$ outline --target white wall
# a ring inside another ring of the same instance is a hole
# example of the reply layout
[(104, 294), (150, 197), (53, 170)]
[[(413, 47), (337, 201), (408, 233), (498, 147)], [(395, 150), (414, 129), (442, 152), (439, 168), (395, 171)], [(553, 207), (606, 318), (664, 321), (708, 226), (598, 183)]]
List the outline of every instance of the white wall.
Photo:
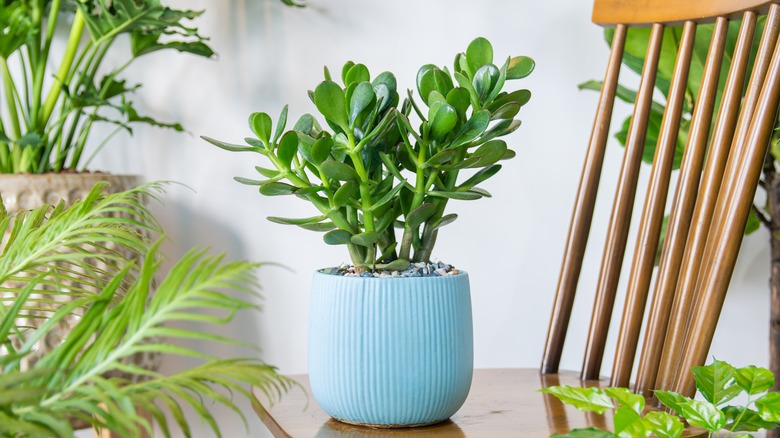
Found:
[[(292, 119), (315, 110), (305, 93), (320, 81), (323, 64), (337, 72), (347, 59), (365, 63), (374, 74), (388, 69), (396, 73), (401, 88), (414, 88), (415, 72), (424, 63), (447, 65), (477, 35), (492, 40), (497, 55), (529, 55), (537, 61), (536, 71), (519, 85), (532, 90), (534, 97), (519, 115), (524, 125), (507, 139), (519, 155), (485, 186), (495, 197), (452, 205), (461, 218), (442, 231), (434, 256), (471, 272), (475, 328), (476, 367), (538, 367), (571, 209), (598, 94), (577, 91), (577, 83), (602, 76), (608, 50), (599, 28), (589, 23), (591, 2), (579, 0), (549, 1), (483, 0), (383, 1), (351, 0), (311, 1), (306, 9), (285, 8), (276, 0), (178, 0), (175, 5), (208, 10), (199, 25), (219, 54), (217, 61), (167, 54), (148, 58), (127, 73), (133, 80), (145, 83), (136, 98), (143, 111), (164, 119), (181, 121), (191, 133), (183, 135), (153, 128), (137, 128), (134, 138), (120, 138), (104, 152), (92, 168), (141, 173), (149, 180), (173, 180), (190, 187), (170, 186), (165, 207), (154, 208), (170, 236), (169, 257), (176, 258), (192, 245), (205, 245), (236, 258), (275, 262), (290, 268), (267, 266), (260, 271), (265, 298), (262, 315), (243, 315), (225, 333), (263, 346), (263, 357), (286, 373), (306, 372), (306, 329), (310, 276), (314, 269), (347, 261), (345, 248), (326, 247), (316, 233), (266, 222), (266, 215), (312, 215), (312, 207), (294, 197), (268, 198), (232, 181), (234, 175), (251, 176), (260, 157), (223, 152), (198, 138), (201, 134), (239, 143), (250, 133), (246, 120), (253, 110), (275, 114), (288, 102)], [(765, 230), (746, 239), (711, 354), (739, 365), (767, 363), (768, 291), (769, 256)], [(606, 188), (599, 200), (595, 231), (580, 285), (573, 328), (562, 365), (571, 368), (580, 366), (592, 291), (595, 287), (598, 263), (612, 195)], [(604, 181), (608, 188), (616, 178), (621, 152), (614, 142), (609, 146)], [(224, 423), (237, 436), (245, 434), (242, 426), (228, 417)], [(253, 434), (262, 428), (250, 417)]]

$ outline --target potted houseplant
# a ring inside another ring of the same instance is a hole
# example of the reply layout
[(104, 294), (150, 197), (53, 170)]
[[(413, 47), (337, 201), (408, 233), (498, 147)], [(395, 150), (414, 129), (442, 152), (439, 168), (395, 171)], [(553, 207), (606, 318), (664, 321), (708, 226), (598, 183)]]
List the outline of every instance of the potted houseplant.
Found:
[[(132, 125), (142, 123), (182, 130), (179, 124), (167, 124), (139, 114), (133, 106), (131, 94), (138, 87), (121, 78), (122, 72), (140, 57), (163, 50), (185, 52), (208, 58), (215, 54), (196, 29), (187, 24), (203, 12), (172, 9), (155, 0), (20, 0), (0, 0), (0, 106), (0, 187), (5, 207), (10, 214), (63, 200), (68, 204), (82, 198), (100, 181), (109, 181), (104, 190), (121, 191), (141, 184), (141, 177), (134, 175), (116, 175), (84, 171), (91, 160), (87, 153), (95, 126), (101, 123), (116, 126), (94, 149), (97, 153), (118, 132), (131, 130)], [(107, 65), (106, 57), (118, 52), (116, 45), (123, 37), (130, 40), (130, 51), (120, 65)], [(61, 30), (68, 30), (66, 43), (61, 50), (53, 48)], [(41, 342), (36, 354), (44, 354), (51, 342)]]
[(530, 97), (529, 90), (503, 91), (506, 81), (526, 77), (534, 68), (533, 60), (524, 56), (501, 59), (494, 64), (493, 48), (485, 38), (476, 38), (455, 60), (453, 70), (425, 64), (417, 73), (418, 101), (411, 93), (401, 101), (395, 76), (385, 71), (372, 79), (366, 65), (347, 62), (341, 70), (341, 86), (325, 68), (325, 80), (308, 93), (326, 124), (321, 124), (311, 115), (303, 115), (286, 133), (287, 107), (283, 109), (274, 129), (267, 113), (253, 113), (248, 120), (255, 137), (246, 139), (247, 147), (203, 137), (208, 141), (228, 151), (251, 152), (264, 156), (270, 166), (256, 168), (263, 179), (236, 178), (237, 182), (258, 186), (261, 195), (294, 195), (310, 202), (317, 210), (316, 216), (305, 218), (269, 217), (271, 221), (323, 232), (325, 244), (346, 246), (352, 264), (316, 271), (313, 279), (309, 334), (309, 375), (314, 396), (324, 410), (339, 421), (383, 427), (430, 424), (448, 419), (463, 403), (470, 387), (473, 355), (468, 274), (447, 264), (431, 262), (432, 250), (441, 228), (455, 220), (458, 215), (445, 212), (450, 200), (474, 200), (491, 195), (478, 185), (496, 174), (502, 166), (498, 162), (516, 155), (500, 137), (513, 132), (521, 123), (514, 118)]
[[(132, 125), (142, 123), (182, 130), (178, 123), (163, 123), (137, 113), (130, 95), (138, 87), (121, 78), (122, 72), (142, 56), (163, 50), (175, 50), (209, 58), (214, 53), (196, 29), (186, 23), (198, 17), (203, 12), (172, 9), (155, 0), (88, 0), (2, 0), (0, 10), (0, 103), (4, 110), (0, 114), (0, 175), (0, 187), (9, 210), (34, 208), (46, 202), (55, 203), (62, 198), (70, 202), (86, 194), (97, 181), (109, 180), (113, 190), (122, 190), (138, 185), (141, 181), (139, 177), (85, 172), (94, 152), (88, 157), (87, 153), (95, 124), (106, 124), (116, 126), (93, 150), (97, 153), (119, 131), (131, 132)], [(115, 44), (122, 38), (129, 38), (131, 51), (119, 65), (107, 65), (106, 57), (119, 52)], [(53, 47), (60, 30), (68, 30), (67, 41), (61, 52)]]
[[(253, 358), (218, 358), (186, 347), (179, 341), (189, 339), (199, 342), (239, 343), (214, 334), (215, 327), (229, 322), (237, 311), (256, 307), (247, 298), (258, 293), (253, 271), (257, 265), (243, 261), (228, 262), (197, 249), (186, 253), (154, 287), (154, 278), (161, 265), (158, 237), (161, 230), (141, 200), (160, 196), (160, 184), (152, 184), (107, 196), (101, 182), (75, 204), (66, 208), (63, 202), (12, 215), (0, 208), (0, 228), (9, 237), (0, 244), (0, 283), (4, 283), (0, 317), (0, 436), (73, 436), (73, 419), (129, 437), (151, 436), (151, 424), (136, 409), (149, 413), (166, 437), (170, 435), (172, 418), (188, 437), (192, 415), (184, 416), (182, 409), (187, 406), (219, 435), (218, 425), (205, 400), (211, 400), (241, 414), (230, 394), (251, 397), (245, 385), (252, 384), (274, 398), (290, 387), (289, 380), (277, 375), (274, 368)], [(124, 361), (136, 353), (195, 356), (203, 362), (192, 368), (168, 376)], [(62, 340), (31, 363), (24, 361), (35, 353), (37, 343), (54, 332)], [(143, 257), (143, 262), (112, 251), (94, 251), (112, 244)], [(73, 328), (63, 333), (58, 328), (67, 320)], [(168, 326), (177, 322), (200, 322), (201, 328), (194, 324)]]

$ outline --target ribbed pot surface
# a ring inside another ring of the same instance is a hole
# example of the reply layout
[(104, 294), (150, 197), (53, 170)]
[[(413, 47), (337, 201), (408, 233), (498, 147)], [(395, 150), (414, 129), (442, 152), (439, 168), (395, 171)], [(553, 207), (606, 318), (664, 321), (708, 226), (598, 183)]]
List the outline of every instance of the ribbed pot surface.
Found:
[(465, 272), (441, 277), (395, 278), (347, 277), (316, 272), (313, 278), (309, 334), (309, 370), (312, 393), (323, 410), (336, 419), (352, 423), (390, 427), (429, 424), (446, 420), (462, 406), (470, 389), (473, 367), (473, 340), (471, 307), (468, 276)]

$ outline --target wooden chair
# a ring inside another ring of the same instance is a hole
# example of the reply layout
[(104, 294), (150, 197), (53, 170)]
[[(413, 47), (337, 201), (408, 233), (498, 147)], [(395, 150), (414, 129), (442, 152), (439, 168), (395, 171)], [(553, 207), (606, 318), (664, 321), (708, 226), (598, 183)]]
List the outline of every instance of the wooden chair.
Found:
[[(560, 384), (631, 386), (648, 397), (653, 389), (670, 389), (690, 396), (696, 391), (690, 368), (704, 364), (724, 300), (771, 137), (780, 98), (780, 5), (767, 0), (595, 0), (593, 22), (615, 28), (613, 43), (574, 208), (546, 344), (541, 370), (477, 370), (468, 401), (450, 422), (428, 428), (385, 431), (358, 428), (329, 420), (312, 400), (306, 410), (304, 393), (294, 393), (272, 409), (256, 403), (255, 410), (276, 437), (356, 437), (372, 435), (424, 436), (543, 436), (587, 425), (606, 427), (610, 422), (602, 416), (588, 416), (561, 405), (556, 399), (536, 392), (541, 387)], [(626, 35), (630, 26), (651, 26), (651, 34), (611, 213), (582, 369), (579, 373), (559, 372), (560, 360), (589, 234), (611, 120)], [(683, 24), (682, 35), (636, 241), (610, 379), (599, 381), (607, 336), (628, 241), (629, 230), (663, 34), (665, 26)], [(671, 213), (658, 269), (654, 267), (668, 194), (671, 189), (670, 178), (697, 24), (714, 22), (714, 30), (678, 179), (671, 200)], [(742, 20), (742, 24), (719, 108), (714, 105), (730, 19)], [(760, 46), (751, 71), (747, 71), (753, 38), (760, 38)], [(753, 35), (759, 15), (767, 15), (763, 35)], [(647, 321), (643, 319), (652, 283), (654, 285)], [(643, 323), (646, 333), (640, 351), (638, 345)], [(306, 376), (297, 378), (306, 389)], [(637, 360), (637, 376), (631, 374)]]

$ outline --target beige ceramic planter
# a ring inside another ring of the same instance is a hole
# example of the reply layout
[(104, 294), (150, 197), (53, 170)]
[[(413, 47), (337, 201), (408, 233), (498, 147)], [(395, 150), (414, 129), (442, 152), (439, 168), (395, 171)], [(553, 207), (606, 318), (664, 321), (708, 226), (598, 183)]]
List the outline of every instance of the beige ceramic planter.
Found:
[[(7, 210), (10, 214), (39, 207), (44, 204), (56, 204), (61, 198), (69, 205), (85, 196), (97, 182), (106, 181), (110, 184), (106, 190), (111, 193), (127, 190), (137, 186), (143, 182), (141, 176), (131, 175), (117, 175), (94, 173), (83, 174), (73, 173), (66, 174), (20, 175), (0, 175), (0, 195)], [(41, 341), (36, 351), (26, 359), (22, 366), (29, 367), (43, 355), (58, 345), (71, 329), (78, 321), (77, 316), (62, 321), (57, 328)], [(160, 359), (158, 355), (139, 354), (132, 357), (129, 362), (147, 369), (155, 370), (159, 369)], [(30, 319), (25, 322), (34, 326), (39, 325), (41, 320)], [(133, 253), (128, 255), (129, 259), (134, 257)]]

